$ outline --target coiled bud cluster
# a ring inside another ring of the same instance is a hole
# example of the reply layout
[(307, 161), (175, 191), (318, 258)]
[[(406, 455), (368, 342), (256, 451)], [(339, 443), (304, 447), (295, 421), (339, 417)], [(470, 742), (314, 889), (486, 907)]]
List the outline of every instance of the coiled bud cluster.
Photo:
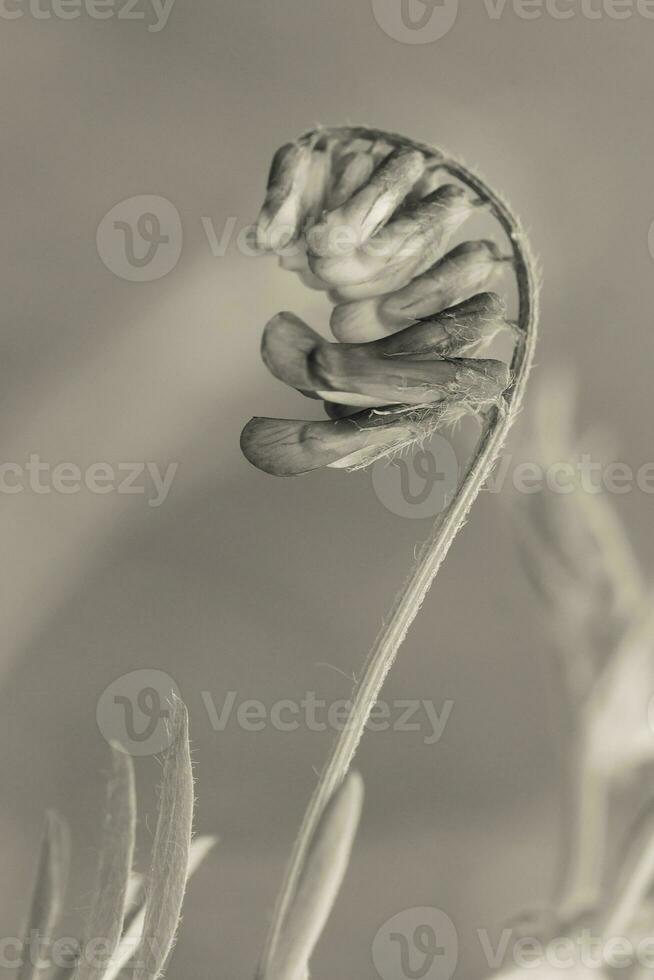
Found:
[[(328, 342), (292, 313), (279, 313), (265, 328), (262, 347), (264, 361), (274, 375), (307, 396), (323, 400), (329, 418), (315, 422), (255, 417), (244, 427), (241, 443), (246, 457), (261, 470), (285, 477), (327, 466), (357, 468), (404, 449), (471, 411), (480, 418), (480, 435), (455, 492), (441, 510), (379, 632), (353, 692), (348, 721), (334, 745), (305, 814), (274, 911), (257, 977), (271, 979), (308, 976), (306, 954), (285, 973), (289, 952), (307, 954), (294, 930), (297, 909), (315, 941), (319, 932), (306, 913), (309, 858), (331, 801), (342, 785), (384, 681), (441, 564), (497, 458), (522, 399), (534, 353), (538, 315), (538, 289), (530, 249), (513, 213), (498, 195), (470, 170), (435, 150), (401, 136), (359, 127), (314, 130), (278, 151), (272, 164), (266, 197), (256, 226), (259, 248), (279, 254), (281, 265), (298, 273), (307, 286), (324, 290), (332, 302), (331, 327), (337, 342)], [(478, 356), (498, 331), (509, 331), (513, 347), (510, 362)], [(514, 278), (515, 317), (508, 316), (503, 299), (490, 289), (505, 270)], [(485, 210), (493, 241), (462, 236), (464, 222)]]
[[(301, 474), (323, 466), (359, 468), (409, 447), (468, 413), (483, 415), (502, 408), (512, 386), (512, 370), (504, 361), (478, 356), (499, 331), (510, 330), (519, 346), (520, 330), (508, 319), (504, 300), (490, 289), (515, 262), (514, 224), (507, 219), (501, 204), (476, 177), (438, 151), (393, 134), (360, 128), (314, 130), (277, 151), (272, 163), (265, 200), (257, 222), (258, 248), (278, 254), (283, 267), (297, 273), (308, 287), (325, 290), (333, 303), (331, 329), (336, 341), (329, 342), (291, 312), (280, 312), (264, 328), (262, 358), (273, 375), (307, 396), (323, 400), (328, 418), (318, 422), (254, 417), (246, 426), (240, 440), (245, 456), (260, 469), (280, 477)], [(466, 221), (482, 208), (493, 215), (505, 240), (503, 248), (492, 240), (464, 240), (452, 246)]]

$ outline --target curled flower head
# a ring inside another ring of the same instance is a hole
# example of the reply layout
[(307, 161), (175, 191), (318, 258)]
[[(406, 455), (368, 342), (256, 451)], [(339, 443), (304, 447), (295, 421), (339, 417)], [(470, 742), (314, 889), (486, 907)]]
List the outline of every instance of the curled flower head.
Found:
[[(485, 415), (491, 410), (502, 411), (513, 385), (512, 368), (503, 361), (477, 356), (499, 331), (508, 331), (517, 339), (515, 324), (508, 318), (504, 299), (490, 290), (517, 255), (515, 241), (492, 193), (466, 170), (433, 149), (395, 135), (365, 128), (316, 130), (281, 148), (273, 159), (265, 200), (256, 225), (259, 248), (279, 254), (281, 266), (297, 273), (308, 287), (325, 290), (334, 304), (330, 325), (337, 342), (328, 341), (292, 313), (281, 312), (265, 327), (262, 358), (273, 375), (306, 396), (324, 400), (328, 419), (316, 422), (255, 418), (244, 428), (241, 443), (244, 454), (256, 467), (275, 475), (297, 475), (324, 466), (357, 468), (411, 446), (466, 414)], [(484, 209), (491, 214), (505, 240), (504, 250), (494, 239), (452, 241), (473, 214)]]

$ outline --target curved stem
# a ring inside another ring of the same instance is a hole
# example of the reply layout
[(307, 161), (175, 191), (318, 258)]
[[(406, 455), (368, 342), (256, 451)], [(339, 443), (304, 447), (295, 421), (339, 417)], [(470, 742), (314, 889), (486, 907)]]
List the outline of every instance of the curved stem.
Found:
[(527, 378), (532, 363), (537, 321), (537, 286), (533, 259), (517, 220), (502, 200), (480, 179), (459, 163), (446, 159), (437, 151), (403, 137), (357, 128), (321, 130), (327, 136), (371, 135), (429, 153), (442, 167), (485, 199), (511, 243), (519, 296), (518, 338), (512, 361), (513, 383), (504, 396), (503, 402), (487, 414), (475, 455), (468, 467), (457, 494), (436, 520), (429, 537), (422, 546), (412, 570), (400, 591), (366, 661), (365, 668), (352, 696), (352, 706), (347, 723), (334, 745), (309, 804), (293, 849), (283, 884), (278, 897), (261, 962), (259, 978), (265, 977), (297, 888), (307, 852), (325, 806), (346, 775), (384, 681), (396, 658), (399, 649), (428, 592), (430, 586), (473, 502), (492, 470), (522, 399)]

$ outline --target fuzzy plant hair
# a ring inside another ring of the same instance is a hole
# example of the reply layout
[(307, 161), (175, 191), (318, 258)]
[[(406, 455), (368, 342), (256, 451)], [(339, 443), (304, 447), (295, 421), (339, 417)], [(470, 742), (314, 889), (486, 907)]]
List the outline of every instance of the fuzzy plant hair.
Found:
[[(521, 404), (533, 357), (538, 309), (537, 280), (529, 245), (514, 212), (480, 177), (448, 154), (403, 136), (360, 126), (315, 129), (278, 150), (272, 162), (265, 199), (257, 224), (258, 247), (279, 256), (282, 266), (297, 273), (308, 287), (324, 290), (334, 305), (330, 323), (336, 342), (329, 342), (291, 312), (279, 313), (264, 329), (262, 359), (275, 376), (308, 397), (323, 401), (328, 418), (323, 421), (253, 418), (245, 427), (240, 442), (246, 458), (261, 470), (277, 476), (294, 476), (326, 466), (353, 470), (412, 448), (467, 414), (479, 420), (480, 436), (456, 489), (437, 519), (373, 646), (354, 694), (349, 720), (333, 748), (306, 812), (277, 902), (258, 974), (268, 979), (295, 903), (311, 843), (328, 803), (346, 775), (381, 686), (449, 548), (493, 466)], [(492, 239), (466, 239), (461, 230), (469, 219), (483, 213), (493, 226)], [(500, 331), (512, 339), (508, 362), (478, 355)]]

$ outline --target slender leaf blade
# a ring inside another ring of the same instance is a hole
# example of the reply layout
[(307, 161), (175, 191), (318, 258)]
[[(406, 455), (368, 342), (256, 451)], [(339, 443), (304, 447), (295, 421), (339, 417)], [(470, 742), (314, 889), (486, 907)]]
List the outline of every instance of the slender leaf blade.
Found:
[[(64, 819), (54, 811), (47, 811), (44, 831), (26, 931), (27, 936), (33, 935), (47, 939), (51, 939), (62, 910), (70, 866), (70, 836), (68, 826)], [(17, 980), (34, 980), (38, 974), (38, 964), (31, 962), (30, 956), (24, 956), (17, 974)]]
[(171, 716), (171, 744), (165, 755), (159, 810), (147, 887), (143, 935), (138, 951), (134, 980), (158, 980), (175, 939), (188, 875), (194, 803), (192, 768), (188, 732), (188, 717), (186, 708), (181, 701), (175, 700)]
[(310, 958), (328, 919), (345, 875), (363, 804), (363, 783), (358, 773), (352, 772), (344, 781), (332, 797), (318, 826), (309, 851), (302, 875), (271, 965), (264, 975), (266, 980), (306, 980)]
[[(101, 980), (114, 954), (122, 933), (127, 895), (129, 887), (135, 841), (136, 807), (133, 765), (130, 756), (116, 746), (112, 746), (113, 771), (107, 786), (106, 807), (95, 889), (86, 931), (86, 941), (75, 975), (75, 980)], [(101, 958), (93, 947), (96, 942), (102, 942)]]

